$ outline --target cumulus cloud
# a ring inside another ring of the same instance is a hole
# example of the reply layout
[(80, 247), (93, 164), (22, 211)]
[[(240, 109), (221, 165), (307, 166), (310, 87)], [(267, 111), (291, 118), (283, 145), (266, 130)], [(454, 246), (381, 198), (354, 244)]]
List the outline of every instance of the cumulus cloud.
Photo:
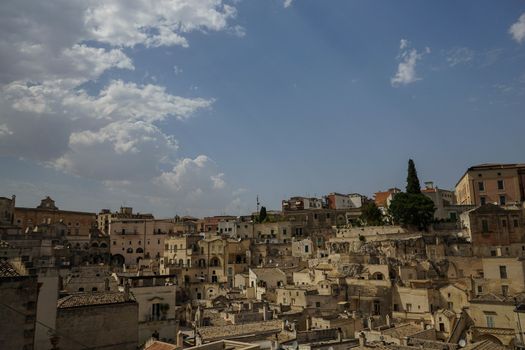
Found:
[(159, 128), (152, 124), (141, 121), (134, 122), (126, 121), (119, 121), (110, 124), (96, 131), (84, 131), (72, 133), (69, 139), (69, 150), (59, 158), (50, 163), (58, 168), (77, 175), (106, 181), (147, 179), (156, 176), (160, 171), (160, 166), (164, 163), (168, 164), (172, 162), (178, 147), (176, 140), (172, 137), (164, 134)]
[(399, 49), (400, 49), (400, 53), (398, 57), (399, 62), (397, 70), (395, 74), (391, 79), (391, 85), (396, 87), (413, 83), (422, 79), (417, 76), (416, 69), (417, 62), (422, 59), (423, 55), (430, 53), (430, 48), (426, 47), (423, 52), (419, 52), (415, 49), (411, 49), (409, 41), (405, 39), (401, 39)]
[(0, 29), (3, 34), (0, 40), (0, 108), (2, 115), (0, 126), (0, 154), (28, 158), (71, 174), (98, 180), (109, 189), (128, 187), (127, 193), (134, 191), (142, 196), (152, 191), (160, 201), (172, 199), (165, 197), (165, 189), (197, 198), (199, 194), (218, 193), (214, 204), (231, 201), (232, 195), (224, 176), (217, 165), (204, 155), (194, 158), (185, 158), (179, 154), (178, 143), (173, 135), (167, 134), (159, 125), (167, 119), (186, 121), (199, 110), (210, 108), (214, 102), (213, 98), (189, 98), (173, 95), (163, 86), (116, 79), (110, 80), (99, 88), (88, 90), (85, 83), (96, 81), (107, 71), (136, 70), (129, 48), (136, 47), (140, 50), (162, 46), (189, 46), (188, 33), (193, 32), (223, 31), (238, 36), (244, 36), (244, 27), (228, 23), (236, 16), (236, 9), (222, 0), (160, 0), (153, 3), (146, 0), (56, 0), (31, 3), (10, 0), (0, 3)]
[(516, 42), (521, 43), (525, 40), (525, 13), (523, 13), (515, 23), (511, 25), (509, 29), (509, 33), (511, 34), (513, 38)]

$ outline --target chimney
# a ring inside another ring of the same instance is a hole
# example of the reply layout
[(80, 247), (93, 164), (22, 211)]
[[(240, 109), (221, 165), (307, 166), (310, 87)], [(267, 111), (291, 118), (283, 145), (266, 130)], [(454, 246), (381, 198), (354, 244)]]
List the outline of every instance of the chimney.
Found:
[(126, 282), (124, 286), (124, 299), (125, 301), (129, 301), (130, 299), (130, 288), (128, 283)]
[(183, 349), (184, 345), (183, 340), (183, 335), (182, 331), (179, 331), (177, 334), (177, 341), (176, 346), (177, 344), (177, 349), (179, 350)]

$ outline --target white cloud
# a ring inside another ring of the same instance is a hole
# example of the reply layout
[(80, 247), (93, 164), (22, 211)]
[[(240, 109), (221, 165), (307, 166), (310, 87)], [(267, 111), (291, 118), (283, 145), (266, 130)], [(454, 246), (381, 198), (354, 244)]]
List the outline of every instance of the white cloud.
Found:
[(522, 43), (525, 39), (525, 13), (523, 13), (519, 18), (517, 22), (511, 25), (509, 29), (509, 33), (512, 35), (513, 39), (519, 43)]
[(291, 6), (293, 1), (294, 0), (284, 0), (284, 4), (283, 4), (285, 8), (287, 8)]
[(90, 7), (85, 13), (86, 29), (94, 40), (118, 46), (133, 46), (139, 44), (150, 46), (177, 45), (188, 46), (187, 39), (182, 35), (195, 30), (206, 31), (204, 30), (220, 31), (228, 28), (228, 20), (236, 17), (236, 9), (220, 0), (158, 0), (154, 2), (147, 0), (136, 0), (131, 3), (127, 0), (116, 0), (110, 1), (96, 1), (97, 6)]
[(162, 164), (169, 164), (173, 163), (178, 146), (176, 141), (173, 137), (166, 135), (157, 127), (152, 124), (140, 121), (136, 122), (119, 121), (110, 124), (96, 131), (84, 131), (72, 133), (69, 139), (69, 150), (62, 156), (50, 163), (59, 169), (81, 176), (106, 181), (146, 180), (154, 177), (160, 173)]
[(12, 135), (13, 133), (7, 126), (6, 124), (0, 124), (0, 137), (7, 135)]
[(416, 69), (417, 62), (422, 59), (423, 55), (431, 52), (430, 48), (428, 47), (425, 48), (424, 52), (419, 52), (415, 49), (410, 49), (410, 45), (409, 41), (405, 39), (400, 39), (400, 53), (398, 57), (400, 61), (398, 65), (397, 71), (395, 75), (391, 78), (391, 85), (395, 87), (412, 83), (422, 79), (417, 76)]
[(446, 60), (450, 67), (453, 67), (457, 65), (467, 63), (473, 60), (475, 56), (475, 52), (467, 47), (458, 47), (451, 49), (446, 52)]
[(176, 116), (180, 121), (189, 118), (197, 109), (208, 108), (212, 105), (213, 100), (200, 98), (192, 99), (175, 96), (167, 93), (165, 88), (161, 86), (149, 84), (145, 85), (138, 85), (134, 83), (126, 83), (119, 80), (110, 82), (97, 96), (91, 96), (84, 92), (68, 95), (63, 100), (64, 107), (72, 107), (81, 110), (85, 113), (89, 113), (98, 118), (102, 118), (110, 120), (145, 120), (150, 122), (162, 120), (171, 115)]
[[(96, 92), (86, 90), (86, 82), (97, 81), (106, 71), (119, 69), (132, 70), (136, 69), (131, 56), (135, 50), (161, 46), (189, 46), (188, 34), (193, 31), (204, 33), (211, 31), (221, 31), (238, 36), (246, 35), (243, 27), (229, 23), (236, 15), (236, 9), (222, 0), (160, 0), (153, 2), (146, 0), (54, 0), (28, 3), (14, 0), (5, 0), (0, 5), (0, 63), (0, 108), (2, 115), (0, 126), (0, 154), (27, 158), (52, 166), (68, 173), (97, 180), (107, 188), (114, 190), (127, 187), (121, 195), (137, 193), (154, 201), (173, 202), (172, 198), (166, 197), (166, 189), (185, 195), (201, 202), (193, 202), (194, 208), (202, 208), (202, 198), (211, 193), (216, 197), (209, 205), (225, 207), (233, 198), (223, 173), (218, 170), (218, 166), (207, 157), (185, 158), (179, 161), (178, 142), (159, 127), (166, 118), (186, 120), (200, 110), (211, 107), (214, 100), (210, 98), (187, 98), (171, 94), (165, 87), (154, 84), (139, 84), (132, 81), (110, 80)], [(134, 50), (128, 49), (138, 45), (142, 46)], [(183, 71), (174, 68), (175, 74)]]

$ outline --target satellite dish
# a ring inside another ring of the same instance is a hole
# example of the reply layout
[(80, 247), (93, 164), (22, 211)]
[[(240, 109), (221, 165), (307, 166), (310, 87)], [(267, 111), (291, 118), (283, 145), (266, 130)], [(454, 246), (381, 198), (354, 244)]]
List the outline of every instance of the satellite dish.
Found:
[(466, 341), (463, 339), (461, 339), (458, 344), (461, 348), (465, 347), (466, 345)]

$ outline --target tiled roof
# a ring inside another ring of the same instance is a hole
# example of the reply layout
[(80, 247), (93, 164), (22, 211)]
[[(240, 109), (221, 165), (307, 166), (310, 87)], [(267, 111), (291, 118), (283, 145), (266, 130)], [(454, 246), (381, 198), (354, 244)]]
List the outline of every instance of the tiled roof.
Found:
[(5, 259), (0, 259), (0, 278), (3, 277), (14, 277), (21, 276), (19, 272)]
[(145, 346), (145, 350), (173, 350), (177, 349), (177, 346), (172, 344), (167, 343), (158, 341), (154, 341), (153, 343), (146, 347)]
[(383, 335), (387, 335), (397, 339), (402, 339), (405, 337), (407, 337), (420, 332), (422, 331), (422, 328), (418, 326), (413, 324), (408, 323), (406, 324), (400, 325), (383, 331)]
[(68, 308), (85, 306), (96, 305), (112, 304), (129, 302), (134, 300), (130, 294), (130, 300), (126, 300), (124, 293), (120, 292), (109, 292), (105, 291), (103, 292), (85, 292), (72, 294), (58, 300), (57, 305), (58, 308)]
[(248, 334), (271, 332), (279, 332), (282, 327), (282, 320), (272, 320), (261, 322), (251, 323), (236, 325), (215, 326), (207, 327), (200, 327), (198, 330), (204, 341), (216, 339), (224, 339), (237, 337)]
[(489, 340), (486, 340), (482, 341), (467, 345), (464, 349), (467, 350), (503, 350), (508, 348), (498, 344), (497, 344)]

